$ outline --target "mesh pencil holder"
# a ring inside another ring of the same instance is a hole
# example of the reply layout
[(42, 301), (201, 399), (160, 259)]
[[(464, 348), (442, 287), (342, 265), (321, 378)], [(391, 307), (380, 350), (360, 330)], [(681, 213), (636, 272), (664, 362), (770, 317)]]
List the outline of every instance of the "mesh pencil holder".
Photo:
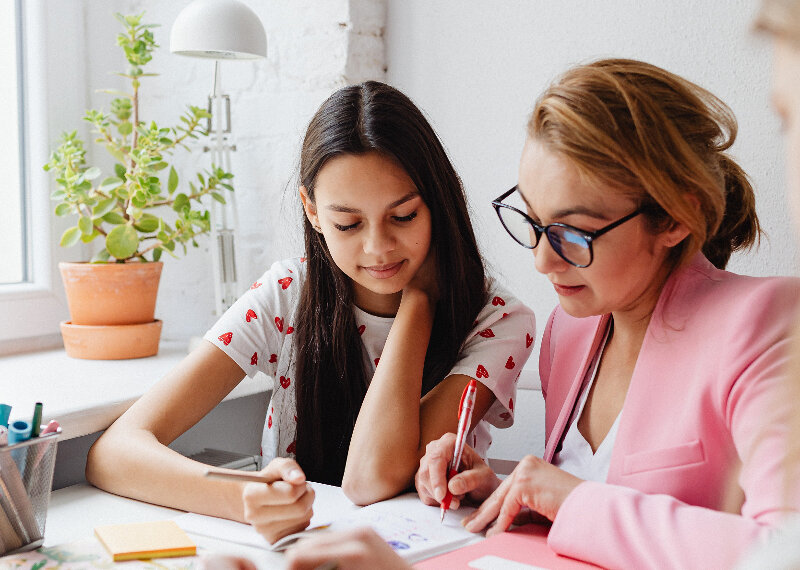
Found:
[(59, 432), (34, 438), (9, 446), (0, 446), (0, 556), (37, 548), (43, 544), (45, 525), (54, 469)]

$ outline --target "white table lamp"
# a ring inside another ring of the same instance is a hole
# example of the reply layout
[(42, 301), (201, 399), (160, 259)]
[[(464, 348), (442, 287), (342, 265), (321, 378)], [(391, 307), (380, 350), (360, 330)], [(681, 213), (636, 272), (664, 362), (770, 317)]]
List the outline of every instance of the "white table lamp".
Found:
[[(187, 56), (214, 60), (214, 72), (211, 93), (208, 99), (208, 109), (213, 117), (208, 122), (208, 131), (214, 134), (213, 145), (203, 149), (212, 153), (212, 163), (230, 172), (230, 152), (236, 150), (231, 134), (230, 107), (230, 97), (221, 91), (220, 59), (247, 60), (265, 58), (267, 53), (267, 42), (264, 28), (258, 16), (249, 7), (239, 0), (195, 0), (180, 12), (173, 25), (170, 37), (170, 50), (174, 53)], [(231, 193), (229, 209), (212, 199), (210, 206), (211, 218), (211, 247), (214, 276), (216, 312), (219, 316), (234, 303), (239, 293), (237, 282), (235, 258), (234, 231), (238, 228), (235, 195)]]

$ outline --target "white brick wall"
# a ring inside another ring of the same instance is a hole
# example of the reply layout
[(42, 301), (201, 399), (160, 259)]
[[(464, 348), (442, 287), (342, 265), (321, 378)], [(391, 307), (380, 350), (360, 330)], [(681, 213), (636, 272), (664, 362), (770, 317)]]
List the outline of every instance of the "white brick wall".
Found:
[[(237, 242), (237, 256), (240, 286), (243, 290), (275, 260), (302, 253), (301, 235), (297, 230), (299, 213), (294, 180), (302, 137), (308, 121), (321, 102), (337, 87), (370, 79), (385, 80), (384, 32), (387, 0), (244, 0), (260, 17), (267, 33), (268, 53), (267, 60), (222, 62), (222, 87), (231, 98), (232, 124), (237, 151), (232, 156), (240, 231)], [(169, 2), (150, 0), (82, 0), (87, 29), (88, 75), (91, 89), (124, 86), (122, 80), (110, 74), (126, 64), (114, 40), (120, 28), (112, 13), (146, 13), (146, 21), (162, 25), (154, 30), (160, 48), (148, 68), (161, 76), (143, 79), (141, 108), (142, 118), (172, 125), (188, 103), (204, 106), (212, 83), (213, 62), (172, 55), (168, 50), (171, 25), (188, 0)], [(164, 323), (164, 338), (184, 338), (202, 334), (215, 319), (208, 239), (181, 260), (166, 260), (156, 314)], [(197, 151), (190, 155), (180, 153), (174, 164), (182, 178), (210, 164), (210, 156)], [(110, 96), (92, 92), (92, 106), (108, 109)], [(103, 149), (97, 149), (94, 160), (108, 162)], [(80, 114), (75, 115), (75, 125), (80, 127)]]

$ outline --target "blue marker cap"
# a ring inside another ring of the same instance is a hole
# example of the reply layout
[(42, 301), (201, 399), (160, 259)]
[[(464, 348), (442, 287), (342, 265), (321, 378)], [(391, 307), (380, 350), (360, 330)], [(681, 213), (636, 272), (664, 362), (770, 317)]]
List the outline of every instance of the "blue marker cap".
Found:
[(8, 430), (8, 444), (12, 445), (29, 439), (31, 435), (31, 431), (32, 427), (29, 421), (22, 420), (18, 420), (10, 423)]
[(0, 403), (0, 426), (8, 427), (8, 422), (11, 410), (11, 406), (9, 405)]

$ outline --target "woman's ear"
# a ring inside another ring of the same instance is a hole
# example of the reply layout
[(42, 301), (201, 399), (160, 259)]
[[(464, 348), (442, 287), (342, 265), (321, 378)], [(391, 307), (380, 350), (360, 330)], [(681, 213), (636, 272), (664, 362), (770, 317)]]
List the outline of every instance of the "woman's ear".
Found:
[(659, 235), (659, 239), (665, 247), (670, 248), (674, 247), (683, 241), (691, 233), (688, 227), (682, 223), (674, 220), (670, 227), (665, 230)]
[(299, 192), (300, 196), (306, 216), (314, 228), (319, 231), (320, 226), (316, 208), (313, 202), (309, 197), (308, 192), (304, 185), (299, 186)]

